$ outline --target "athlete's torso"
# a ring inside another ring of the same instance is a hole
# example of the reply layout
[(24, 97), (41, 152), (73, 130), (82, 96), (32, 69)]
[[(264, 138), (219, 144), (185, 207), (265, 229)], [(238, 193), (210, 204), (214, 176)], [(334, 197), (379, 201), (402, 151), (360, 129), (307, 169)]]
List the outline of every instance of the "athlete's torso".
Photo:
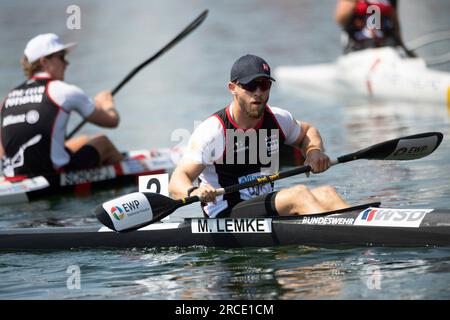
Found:
[[(351, 20), (345, 28), (345, 30), (348, 36), (348, 41), (346, 47), (346, 51), (352, 51), (385, 46), (396, 46), (394, 19), (393, 18), (396, 2), (391, 0), (367, 0), (365, 1), (357, 1)], [(376, 11), (372, 9), (376, 7)]]
[[(294, 120), (289, 112), (278, 108), (266, 107), (259, 123), (253, 129), (241, 130), (233, 119), (231, 105), (215, 113), (198, 127), (191, 138), (189, 149), (199, 149), (197, 158), (194, 156), (190, 158), (207, 166), (199, 176), (200, 184), (208, 184), (216, 188), (221, 188), (255, 179), (260, 176), (273, 173), (279, 170), (280, 147), (284, 144), (293, 144), (300, 134), (300, 125)], [(273, 185), (267, 184), (218, 197), (216, 203), (208, 203), (204, 208), (205, 213), (212, 218), (225, 209), (233, 207), (240, 202), (273, 191)]]
[(40, 76), (36, 76), (28, 80), (10, 92), (0, 109), (1, 129), (1, 140), (4, 151), (2, 166), (4, 175), (9, 177), (21, 175), (33, 176), (53, 172), (67, 164), (70, 160), (70, 155), (65, 147), (65, 134), (70, 112), (74, 110), (78, 112), (84, 117), (88, 116), (94, 109), (92, 101), (77, 87), (58, 81), (51, 80), (45, 73)]

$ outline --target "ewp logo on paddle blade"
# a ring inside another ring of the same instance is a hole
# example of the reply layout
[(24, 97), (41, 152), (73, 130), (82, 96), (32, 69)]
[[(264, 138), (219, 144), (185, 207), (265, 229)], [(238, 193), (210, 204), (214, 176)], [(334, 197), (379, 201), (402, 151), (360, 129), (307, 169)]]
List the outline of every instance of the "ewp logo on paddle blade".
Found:
[(125, 217), (125, 215), (123, 211), (123, 209), (118, 206), (113, 206), (110, 212), (112, 216), (116, 219), (120, 221), (121, 220)]
[(418, 159), (426, 156), (432, 153), (439, 144), (437, 136), (429, 136), (431, 137), (412, 139), (408, 139), (400, 140), (397, 145), (394, 151), (384, 159), (388, 160), (407, 160)]
[(134, 192), (106, 202), (102, 204), (103, 209), (107, 212), (114, 225), (114, 230), (121, 231), (136, 227), (152, 220), (153, 218), (153, 212), (148, 199), (144, 193), (138, 192)]

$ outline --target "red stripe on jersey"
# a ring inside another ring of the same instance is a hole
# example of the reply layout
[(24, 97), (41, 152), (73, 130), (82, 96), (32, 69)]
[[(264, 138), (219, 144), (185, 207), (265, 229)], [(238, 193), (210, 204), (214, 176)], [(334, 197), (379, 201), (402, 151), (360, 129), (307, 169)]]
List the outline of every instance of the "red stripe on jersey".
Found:
[[(231, 104), (226, 110), (226, 115), (228, 119), (235, 128), (243, 130), (244, 132), (248, 130), (249, 129), (244, 129), (239, 126), (232, 118), (230, 112)], [(262, 116), (256, 126), (252, 128), (248, 128), (251, 129), (258, 130), (262, 126), (264, 119), (264, 112)], [(267, 109), (267, 105), (265, 108)]]

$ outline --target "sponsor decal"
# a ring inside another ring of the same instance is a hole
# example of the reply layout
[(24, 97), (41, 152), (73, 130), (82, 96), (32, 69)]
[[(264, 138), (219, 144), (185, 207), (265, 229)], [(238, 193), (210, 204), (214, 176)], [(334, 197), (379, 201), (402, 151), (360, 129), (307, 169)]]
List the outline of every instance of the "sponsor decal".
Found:
[(33, 190), (42, 189), (50, 186), (50, 184), (46, 178), (42, 176), (40, 176), (33, 178), (24, 180), (23, 183), (27, 188), (29, 190)]
[(26, 123), (30, 124), (34, 124), (38, 122), (40, 117), (38, 112), (35, 110), (31, 110), (26, 113), (27, 114), (9, 115), (3, 118), (2, 127), (5, 127), (16, 124), (28, 122)]
[(30, 124), (34, 124), (38, 122), (40, 117), (39, 113), (35, 110), (30, 110), (26, 115), (26, 122)]
[(152, 210), (150, 204), (144, 194), (136, 192), (106, 202), (102, 205), (104, 210), (109, 214), (114, 225), (117, 231), (119, 231), (145, 223), (152, 220), (153, 216)]
[(25, 185), (21, 184), (15, 185), (17, 184), (13, 184), (12, 187), (12, 192), (24, 192), (28, 191), (28, 189)]
[(7, 127), (7, 126), (19, 123), (24, 123), (26, 115), (24, 114), (22, 114), (18, 115), (9, 115), (3, 118), (2, 127)]
[(430, 213), (434, 209), (400, 209), (378, 208), (368, 208), (359, 214), (354, 223), (354, 225), (369, 226), (379, 226), (402, 227), (407, 227), (418, 228), (426, 214)]
[(158, 168), (171, 168), (174, 166), (172, 160), (168, 159), (163, 159), (159, 160), (151, 160), (147, 163), (151, 164), (148, 166), (154, 170)]
[(9, 93), (7, 98), (5, 102), (5, 109), (12, 107), (18, 106), (31, 103), (42, 103), (43, 95), (45, 91), (45, 86), (36, 87), (25, 89), (27, 90), (21, 89), (14, 90)]
[(437, 137), (433, 136), (425, 138), (411, 139), (400, 140), (397, 145), (393, 153), (386, 158), (390, 160), (405, 160), (414, 159), (428, 155), (433, 149), (436, 145), (437, 141)]
[(269, 137), (266, 137), (265, 139), (267, 151), (269, 156), (273, 153), (274, 153), (278, 152), (279, 148), (279, 138), (278, 134), (273, 134)]
[(60, 182), (61, 186), (65, 186), (81, 184), (107, 180), (116, 178), (116, 174), (113, 166), (106, 166), (108, 167), (103, 167), (91, 169), (82, 170), (70, 172), (60, 174)]
[(125, 215), (122, 208), (118, 206), (113, 206), (111, 209), (110, 214), (117, 220), (122, 220), (125, 216)]
[[(239, 191), (241, 199), (247, 200), (260, 195), (272, 192), (273, 190), (273, 183), (265, 183), (267, 184), (263, 184), (248, 188)], [(251, 181), (257, 180), (260, 181), (266, 179), (267, 179), (266, 175), (262, 175), (261, 173), (253, 173), (255, 174), (250, 174), (245, 176), (239, 177), (238, 180), (239, 184), (245, 183)]]
[(144, 161), (137, 159), (127, 159), (121, 163), (122, 168), (122, 172), (125, 174), (134, 174), (149, 171), (149, 169), (147, 165)]
[(29, 179), (25, 179), (24, 181), (16, 182), (0, 182), (0, 195), (14, 194), (19, 193), (23, 193), (46, 188), (50, 185), (48, 181), (44, 177), (40, 176), (35, 178)]
[(191, 219), (191, 232), (194, 233), (272, 233), (272, 218), (222, 218), (220, 219)]
[(4, 183), (0, 184), (0, 195), (11, 193), (12, 191), (11, 183), (7, 182), (9, 183)]
[(304, 217), (301, 221), (302, 224), (324, 225), (353, 225), (353, 224), (355, 220), (354, 218), (332, 217)]
[(41, 134), (37, 134), (18, 148), (20, 149), (10, 158), (9, 158), (5, 156), (3, 158), (3, 173), (7, 176), (14, 176), (14, 169), (23, 166), (24, 162), (24, 154), (25, 150), (29, 147), (37, 144), (42, 139), (42, 135)]

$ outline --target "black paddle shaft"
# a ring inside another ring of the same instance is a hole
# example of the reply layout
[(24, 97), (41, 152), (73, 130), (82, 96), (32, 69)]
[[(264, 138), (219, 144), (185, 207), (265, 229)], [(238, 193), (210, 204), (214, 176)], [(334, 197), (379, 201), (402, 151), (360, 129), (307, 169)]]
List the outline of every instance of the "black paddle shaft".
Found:
[[(192, 196), (177, 200), (175, 200), (153, 193), (147, 193), (146, 196), (152, 205), (153, 215), (153, 219), (147, 223), (132, 229), (134, 230), (146, 225), (159, 221), (172, 213), (179, 208), (193, 203), (202, 201), (199, 196)], [(257, 179), (246, 182), (247, 183), (238, 184), (221, 189), (218, 190), (217, 195), (221, 195), (230, 193), (262, 184), (304, 173), (311, 171), (311, 167), (308, 165), (288, 170), (271, 175), (261, 177)], [(101, 222), (105, 225), (104, 221)], [(111, 228), (111, 225), (107, 226)]]
[[(155, 60), (170, 49), (181, 40), (194, 30), (206, 19), (209, 10), (205, 10), (188, 26), (170, 42), (164, 47), (151, 57), (133, 69), (111, 92), (113, 96), (132, 78), (143, 68)], [(86, 124), (87, 120), (83, 119), (66, 137), (66, 140), (71, 138)]]
[[(442, 141), (443, 137), (442, 133), (436, 132), (430, 132), (421, 134), (411, 135), (406, 137), (394, 139), (376, 144), (361, 150), (337, 158), (332, 164), (343, 163), (359, 159), (378, 160), (409, 160), (421, 158), (430, 154), (439, 146)], [(261, 184), (309, 172), (312, 170), (311, 166), (308, 165), (284, 171), (268, 176), (264, 176), (248, 182), (231, 186), (224, 188), (221, 194), (225, 194), (234, 192)], [(411, 142), (408, 144), (409, 148), (405, 146), (399, 145), (399, 142)]]

